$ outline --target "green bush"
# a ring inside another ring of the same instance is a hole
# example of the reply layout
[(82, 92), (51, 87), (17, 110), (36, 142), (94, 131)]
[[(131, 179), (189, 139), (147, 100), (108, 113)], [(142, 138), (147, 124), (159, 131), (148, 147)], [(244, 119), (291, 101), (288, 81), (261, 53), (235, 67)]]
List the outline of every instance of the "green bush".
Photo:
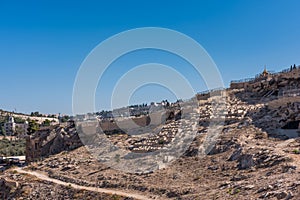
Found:
[(1, 140), (0, 141), (0, 155), (7, 156), (20, 156), (25, 155), (25, 145), (26, 141), (23, 139), (17, 140), (13, 140), (11, 141), (5, 138)]
[(299, 149), (295, 149), (294, 148), (293, 153), (298, 154), (300, 154), (300, 150)]

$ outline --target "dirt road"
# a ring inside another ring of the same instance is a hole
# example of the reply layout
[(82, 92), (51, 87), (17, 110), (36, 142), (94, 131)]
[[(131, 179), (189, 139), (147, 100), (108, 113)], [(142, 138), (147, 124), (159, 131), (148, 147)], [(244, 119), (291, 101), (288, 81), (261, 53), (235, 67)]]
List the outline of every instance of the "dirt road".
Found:
[(70, 186), (76, 189), (82, 190), (80, 189), (96, 192), (110, 194), (114, 194), (125, 197), (131, 197), (135, 199), (142, 200), (149, 200), (149, 198), (145, 196), (128, 192), (115, 190), (101, 188), (91, 187), (81, 186), (76, 184), (65, 182), (57, 179), (51, 178), (48, 176), (44, 174), (34, 171), (30, 171), (24, 170), (20, 168), (13, 169), (20, 173), (33, 175), (34, 176), (42, 180), (48, 181), (53, 183), (66, 186)]

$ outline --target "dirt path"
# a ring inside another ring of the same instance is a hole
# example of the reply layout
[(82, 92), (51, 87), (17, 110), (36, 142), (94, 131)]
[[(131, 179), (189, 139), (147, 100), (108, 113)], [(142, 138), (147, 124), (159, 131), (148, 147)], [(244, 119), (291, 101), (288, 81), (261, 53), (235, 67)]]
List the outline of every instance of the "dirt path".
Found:
[(31, 175), (35, 176), (40, 179), (43, 180), (51, 182), (57, 184), (66, 186), (70, 186), (76, 189), (82, 190), (86, 190), (96, 192), (104, 193), (113, 195), (114, 194), (119, 195), (125, 197), (131, 197), (135, 199), (144, 200), (149, 200), (149, 198), (148, 197), (137, 194), (126, 192), (119, 191), (115, 190), (101, 188), (91, 187), (82, 186), (75, 184), (62, 181), (57, 179), (51, 178), (48, 176), (39, 172), (31, 171), (24, 170), (20, 168), (15, 168), (14, 170), (18, 171), (17, 172)]

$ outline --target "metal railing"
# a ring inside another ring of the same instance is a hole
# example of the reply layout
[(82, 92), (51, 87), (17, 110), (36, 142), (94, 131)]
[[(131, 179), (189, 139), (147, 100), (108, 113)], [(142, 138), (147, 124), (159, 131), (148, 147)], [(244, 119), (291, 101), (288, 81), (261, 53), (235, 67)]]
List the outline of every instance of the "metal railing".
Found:
[[(290, 68), (285, 69), (279, 72), (270, 71), (268, 72), (270, 76), (276, 76), (290, 72), (292, 72), (294, 70), (298, 70), (300, 69), (300, 65), (298, 66), (295, 67), (297, 68), (293, 68), (292, 66), (292, 69)], [(256, 73), (255, 78), (248, 78), (237, 80), (232, 80), (231, 83), (237, 83), (250, 82), (254, 82), (260, 80), (261, 76), (261, 74), (257, 74)]]

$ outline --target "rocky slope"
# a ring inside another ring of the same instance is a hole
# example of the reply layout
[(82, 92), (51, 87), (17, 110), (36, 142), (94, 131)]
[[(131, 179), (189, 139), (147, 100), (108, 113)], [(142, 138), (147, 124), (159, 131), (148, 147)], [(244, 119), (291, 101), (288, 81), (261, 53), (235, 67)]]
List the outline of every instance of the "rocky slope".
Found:
[[(259, 199), (300, 199), (300, 137), (283, 137), (277, 133), (277, 129), (289, 127), (298, 122), (299, 118), (299, 98), (276, 98), (264, 99), (263, 103), (254, 99), (250, 99), (252, 103), (236, 96), (236, 92), (229, 91), (226, 104), (227, 111), (225, 118), (223, 129), (211, 151), (204, 157), (199, 154), (199, 148), (205, 136), (213, 108), (210, 100), (200, 102), (199, 134), (193, 142), (186, 153), (167, 167), (147, 174), (132, 174), (112, 169), (95, 160), (84, 147), (60, 153), (30, 164), (26, 169), (46, 173), (52, 178), (79, 185), (113, 189), (142, 194), (151, 199)], [(38, 186), (39, 180), (27, 182), (33, 192), (35, 187), (41, 187), (40, 191), (45, 191), (41, 188), (54, 188), (54, 185), (48, 184)], [(15, 181), (27, 178), (21, 175), (14, 176), (7, 171), (4, 176)], [(115, 144), (121, 144), (125, 140), (129, 143), (130, 138), (118, 135), (115, 139)], [(62, 188), (72, 194), (77, 193), (71, 188)], [(58, 196), (52, 199), (59, 199), (62, 196)], [(74, 196), (64, 198), (78, 198)], [(34, 195), (30, 191), (28, 195)], [(110, 140), (114, 141), (113, 135)]]
[(38, 179), (34, 176), (23, 174), (18, 174), (15, 170), (11, 170), (1, 175), (2, 177), (0, 180), (0, 199), (20, 199), (18, 200), (26, 199), (41, 199), (45, 200), (56, 199), (62, 199), (71, 200), (73, 199), (106, 200), (116, 199), (121, 200), (133, 200), (133, 198), (127, 198), (117, 195), (113, 195), (85, 190), (74, 189), (71, 185), (64, 186), (47, 181)]
[[(300, 158), (295, 149), (299, 148), (300, 139), (280, 140), (273, 138), (269, 138), (267, 133), (251, 125), (238, 128), (229, 128), (223, 133), (215, 147), (206, 157), (202, 158), (197, 157), (197, 154), (187, 154), (176, 161), (166, 168), (152, 173), (143, 175), (129, 174), (114, 170), (105, 166), (93, 159), (89, 154), (84, 147), (80, 148), (68, 153), (63, 153), (52, 156), (43, 161), (31, 164), (30, 169), (47, 172), (51, 177), (77, 184), (105, 188), (113, 188), (131, 191), (137, 191), (147, 195), (150, 198), (165, 199), (169, 198), (178, 199), (259, 199), (300, 199), (300, 180), (299, 171)], [(200, 136), (197, 140), (201, 140)]]

